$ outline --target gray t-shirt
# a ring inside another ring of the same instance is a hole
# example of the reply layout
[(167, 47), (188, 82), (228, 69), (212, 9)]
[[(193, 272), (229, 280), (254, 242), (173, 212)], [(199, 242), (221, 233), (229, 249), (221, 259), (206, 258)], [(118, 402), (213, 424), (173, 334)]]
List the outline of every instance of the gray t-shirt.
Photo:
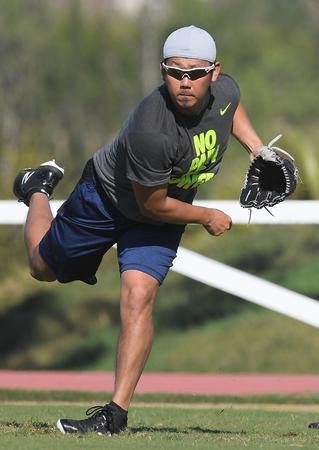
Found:
[(145, 186), (154, 186), (167, 184), (169, 196), (191, 204), (198, 187), (213, 178), (218, 171), (229, 140), (233, 117), (239, 102), (240, 94), (238, 84), (227, 74), (220, 74), (217, 80), (211, 84), (207, 106), (199, 116), (185, 116), (177, 112), (172, 103), (167, 90), (164, 84), (157, 88), (148, 96), (141, 101), (130, 115), (115, 139), (97, 151), (93, 157), (94, 165), (102, 186), (112, 203), (128, 218), (142, 222), (155, 223), (141, 214), (133, 192), (131, 181), (135, 181)]

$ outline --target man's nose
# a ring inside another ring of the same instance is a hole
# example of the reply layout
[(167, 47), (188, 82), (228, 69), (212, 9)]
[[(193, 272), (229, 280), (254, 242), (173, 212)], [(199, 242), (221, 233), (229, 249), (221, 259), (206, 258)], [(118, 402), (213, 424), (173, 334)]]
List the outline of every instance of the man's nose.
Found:
[(185, 73), (182, 78), (181, 81), (181, 87), (186, 87), (184, 88), (190, 87), (190, 80), (191, 82), (189, 75), (186, 73)]

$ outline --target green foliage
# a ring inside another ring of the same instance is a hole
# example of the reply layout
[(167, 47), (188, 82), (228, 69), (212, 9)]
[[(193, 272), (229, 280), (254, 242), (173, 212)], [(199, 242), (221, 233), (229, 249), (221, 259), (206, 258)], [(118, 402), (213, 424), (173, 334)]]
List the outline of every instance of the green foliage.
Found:
[[(313, 155), (318, 145), (316, 93), (319, 89), (317, 47), (318, 29), (310, 2), (296, 1), (264, 1), (257, 2), (249, 0), (214, 2), (197, 0), (188, 4), (186, 9), (182, 0), (171, 1), (165, 15), (156, 18), (150, 14), (148, 20), (152, 22), (147, 29), (138, 18), (113, 13), (106, 15), (98, 14), (86, 16), (78, 1), (66, 2), (65, 8), (51, 8), (48, 2), (13, 0), (9, 2), (1, 0), (0, 36), (2, 69), (0, 75), (0, 166), (5, 169), (0, 180), (1, 195), (10, 196), (12, 179), (17, 169), (24, 165), (32, 165), (43, 159), (55, 156), (67, 169), (67, 175), (60, 191), (65, 196), (70, 190), (88, 156), (112, 137), (142, 94), (144, 67), (141, 63), (154, 65), (152, 78), (156, 79), (157, 63), (142, 60), (145, 42), (151, 39), (142, 33), (154, 32), (156, 59), (160, 59), (162, 43), (167, 33), (179, 26), (192, 23), (205, 28), (216, 37), (219, 56), (225, 71), (231, 73), (240, 84), (244, 103), (263, 139), (267, 141), (280, 132), (284, 133), (283, 145), (294, 154), (302, 170), (303, 181), (307, 187), (296, 194), (301, 198), (314, 198), (319, 190), (311, 160), (304, 163), (305, 152)], [(238, 195), (238, 180), (242, 178), (247, 161), (240, 152), (234, 152), (232, 144), (230, 151), (233, 163), (227, 162), (234, 171), (233, 182), (226, 187), (223, 178), (216, 192), (219, 197), (230, 198)], [(201, 195), (211, 197), (210, 186), (204, 186)]]
[(77, 2), (71, 2), (70, 7), (55, 14), (50, 11), (44, 2), (40, 8), (29, 8), (28, 2), (14, 0), (10, 3), (2, 1), (1, 5), (3, 25), (0, 29), (2, 64), (3, 70), (0, 75), (0, 94), (3, 101), (1, 105), (0, 150), (0, 164), (7, 169), (0, 182), (1, 191), (9, 195), (11, 188), (11, 181), (16, 170), (21, 166), (36, 164), (41, 160), (55, 157), (68, 168), (69, 179), (64, 184), (64, 196), (78, 177), (85, 160), (100, 146), (113, 135), (119, 124), (138, 97), (138, 81), (136, 77), (137, 41), (137, 31), (126, 17), (111, 17), (88, 19), (84, 17)]
[(194, 327), (183, 333), (176, 334), (173, 330), (162, 333), (155, 342), (147, 367), (151, 371), (185, 371), (219, 373), (233, 373), (237, 372), (264, 373), (317, 373), (319, 366), (316, 355), (319, 348), (319, 342), (317, 330), (309, 326), (271, 312), (258, 309), (254, 311), (245, 311), (218, 321), (209, 321), (203, 325)]
[[(149, 370), (170, 370), (217, 371), (221, 369), (229, 371), (288, 371), (304, 373), (310, 372), (315, 373), (318, 369), (316, 330), (277, 315), (265, 314), (255, 306), (214, 289), (172, 273), (160, 289), (154, 315), (156, 331), (155, 347), (147, 366)], [(19, 267), (15, 257), (7, 247), (7, 260), (2, 261), (3, 272), (0, 296), (1, 368), (56, 369), (113, 369), (119, 320), (119, 278), (116, 268), (115, 252), (111, 252), (105, 258), (98, 274), (99, 283), (92, 287), (79, 282), (66, 285), (38, 283), (29, 277), (26, 265)], [(190, 227), (185, 234), (183, 245), (238, 268), (265, 278), (314, 298), (319, 298), (319, 287), (317, 282), (319, 241), (314, 226), (273, 227), (269, 226), (236, 226), (227, 236), (216, 239), (209, 236), (197, 227)], [(22, 239), (18, 235), (13, 241), (8, 231), (8, 240), (22, 244)], [(21, 234), (20, 227), (13, 227), (12, 232)], [(202, 357), (198, 348), (206, 348)]]
[[(0, 50), (1, 60), (0, 83), (0, 198), (11, 198), (11, 184), (17, 170), (53, 158), (66, 167), (66, 175), (56, 192), (56, 198), (66, 197), (80, 174), (86, 159), (116, 133), (128, 113), (142, 96), (148, 83), (147, 77), (160, 80), (157, 61), (161, 58), (162, 43), (167, 34), (178, 27), (193, 23), (210, 31), (217, 40), (218, 58), (222, 61), (224, 71), (232, 74), (241, 86), (242, 100), (254, 124), (266, 143), (280, 131), (285, 135), (279, 144), (294, 155), (303, 181), (298, 187), (294, 199), (317, 199), (319, 194), (317, 146), (319, 142), (317, 104), (319, 62), (317, 57), (318, 27), (318, 12), (312, 1), (264, 0), (257, 2), (253, 0), (194, 1), (172, 0), (165, 11), (157, 16), (144, 9), (141, 17), (124, 15), (114, 12), (107, 14), (87, 14), (79, 1), (66, 1), (64, 7), (53, 8), (51, 3), (32, 0), (0, 0)], [(40, 285), (29, 278), (20, 226), (0, 226), (0, 313), (2, 352), (1, 367), (55, 368), (112, 367), (118, 323), (118, 278), (114, 256), (107, 257), (101, 269), (99, 285), (93, 288), (74, 283), (68, 286)], [(226, 236), (216, 239), (209, 237), (201, 227), (189, 227), (184, 238), (184, 245), (216, 259), (263, 277), (315, 298), (319, 298), (317, 253), (319, 245), (316, 227), (289, 227), (252, 226), (235, 228)], [(196, 324), (196, 331), (232, 320), (255, 309), (251, 305), (171, 273), (160, 293), (155, 315), (155, 324), (158, 334), (168, 335), (172, 331), (176, 342)], [(218, 178), (200, 188), (198, 198), (237, 199), (248, 163), (247, 156), (238, 143), (231, 142)], [(230, 360), (224, 367), (236, 370), (266, 370), (280, 366), (281, 354), (276, 361), (252, 363), (251, 353), (242, 365)], [(171, 367), (170, 358), (159, 358), (162, 369)], [(152, 57), (147, 57), (146, 44), (155, 45)], [(197, 364), (179, 361), (183, 367), (194, 368)], [(200, 360), (197, 369), (212, 370)], [(307, 361), (303, 370), (318, 370)], [(31, 332), (25, 339), (26, 329)], [(105, 366), (101, 361), (106, 354)]]

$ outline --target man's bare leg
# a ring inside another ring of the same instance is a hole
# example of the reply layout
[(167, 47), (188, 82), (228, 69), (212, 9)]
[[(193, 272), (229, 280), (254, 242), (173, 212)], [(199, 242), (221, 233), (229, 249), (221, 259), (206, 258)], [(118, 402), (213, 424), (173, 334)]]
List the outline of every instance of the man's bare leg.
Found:
[(29, 168), (22, 169), (17, 175), (13, 184), (13, 192), (17, 199), (25, 203), (29, 208), (24, 231), (25, 242), (32, 276), (41, 281), (51, 281), (55, 280), (55, 276), (51, 270), (43, 260), (39, 253), (39, 243), (49, 228), (53, 218), (48, 200), (52, 195), (55, 188), (64, 175), (64, 169), (57, 164), (54, 160), (50, 160), (33, 169)]
[(44, 194), (40, 193), (34, 193), (31, 197), (26, 221), (24, 229), (24, 238), (28, 256), (31, 273), (33, 277), (41, 281), (54, 281), (56, 278), (54, 274), (44, 261), (39, 252), (39, 243), (50, 227), (53, 217), (49, 203), (48, 197)]
[(127, 411), (137, 383), (141, 375), (150, 352), (153, 339), (153, 329), (152, 314), (158, 287), (158, 281), (149, 275), (136, 270), (128, 270), (122, 274), (121, 283), (121, 328), (118, 342), (114, 393), (113, 397), (113, 401)]

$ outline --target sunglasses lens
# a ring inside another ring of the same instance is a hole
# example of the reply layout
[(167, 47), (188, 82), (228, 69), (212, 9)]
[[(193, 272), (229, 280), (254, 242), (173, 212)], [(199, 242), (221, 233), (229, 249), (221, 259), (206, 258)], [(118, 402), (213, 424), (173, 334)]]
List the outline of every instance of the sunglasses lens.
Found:
[(166, 70), (167, 75), (168, 75), (178, 80), (182, 80), (184, 76), (192, 80), (196, 80), (203, 77), (207, 75), (207, 73), (204, 69), (200, 69), (190, 70), (189, 72), (181, 70), (177, 68), (167, 67)]
[(184, 72), (179, 70), (179, 69), (172, 68), (168, 68), (167, 73), (170, 76), (180, 81), (185, 74)]
[(198, 69), (191, 72), (189, 74), (191, 80), (196, 80), (203, 77), (207, 75), (207, 72), (205, 70), (201, 69)]

